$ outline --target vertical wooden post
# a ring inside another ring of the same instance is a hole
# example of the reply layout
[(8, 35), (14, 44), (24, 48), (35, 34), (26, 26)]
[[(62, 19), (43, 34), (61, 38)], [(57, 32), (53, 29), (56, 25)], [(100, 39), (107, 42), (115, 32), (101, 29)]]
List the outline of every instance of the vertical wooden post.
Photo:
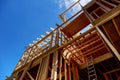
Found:
[(65, 60), (64, 62), (64, 68), (65, 80), (67, 80), (67, 66)]
[(39, 76), (39, 75), (41, 71), (42, 59), (40, 59), (39, 66), (36, 78), (35, 80), (38, 80)]
[(41, 65), (43, 66), (40, 73), (41, 73), (41, 74), (38, 80), (46, 80), (47, 75), (48, 71), (49, 59), (49, 55), (45, 57), (44, 58), (44, 63)]
[[(51, 74), (51, 80), (56, 80), (57, 78), (57, 73), (58, 61), (58, 51), (55, 51), (53, 54), (52, 69)], [(55, 36), (56, 34), (55, 41), (55, 45), (58, 45), (59, 43), (59, 28), (58, 30), (57, 28), (56, 32)]]
[(76, 73), (74, 70), (74, 66), (72, 62), (71, 66), (72, 64), (72, 70), (73, 76), (73, 80), (76, 80), (75, 72)]
[(40, 79), (42, 74), (43, 74), (43, 68), (45, 63), (45, 59), (43, 58), (42, 57), (42, 62), (40, 66), (40, 72), (38, 78), (38, 80)]
[(76, 65), (74, 64), (72, 64), (72, 71), (74, 75), (73, 74), (73, 79), (76, 80), (80, 80), (78, 73), (78, 69)]
[(53, 40), (54, 34), (54, 32), (52, 32), (51, 36), (50, 47), (52, 47)]
[(60, 68), (59, 73), (59, 80), (62, 80), (62, 75), (61, 77), (62, 70), (61, 72), (62, 66), (62, 57), (60, 55), (60, 65), (59, 70)]
[(91, 23), (94, 19), (87, 11), (83, 6), (79, 3), (82, 9), (88, 18)]
[(102, 32), (98, 27), (97, 25), (96, 28), (102, 37), (110, 48), (118, 59), (120, 62), (120, 55), (116, 49), (110, 42)]
[(71, 69), (70, 65), (68, 66), (69, 72), (69, 80), (71, 80)]
[(57, 73), (58, 61), (58, 51), (56, 51), (55, 54), (55, 66), (54, 71), (55, 69), (54, 76), (54, 80), (57, 80)]
[(53, 58), (52, 67), (51, 80), (56, 80), (57, 78), (57, 73), (58, 61), (58, 54), (57, 50), (54, 54)]

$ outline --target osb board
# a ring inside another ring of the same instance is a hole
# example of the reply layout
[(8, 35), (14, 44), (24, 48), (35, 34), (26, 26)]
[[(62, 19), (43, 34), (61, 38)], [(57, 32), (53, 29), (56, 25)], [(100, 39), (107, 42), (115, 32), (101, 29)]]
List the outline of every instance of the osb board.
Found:
[(66, 36), (67, 35), (69, 37), (71, 37), (75, 34), (81, 30), (89, 24), (90, 24), (90, 22), (86, 15), (84, 14), (86, 13), (83, 13), (81, 14), (71, 22), (64, 28), (62, 30)]

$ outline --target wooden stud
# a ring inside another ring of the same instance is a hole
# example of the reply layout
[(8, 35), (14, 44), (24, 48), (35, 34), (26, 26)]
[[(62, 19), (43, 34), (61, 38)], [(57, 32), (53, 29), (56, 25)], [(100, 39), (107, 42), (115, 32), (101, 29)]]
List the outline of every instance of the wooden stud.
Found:
[(20, 80), (24, 80), (23, 79), (26, 73), (32, 62), (30, 62), (24, 70), (20, 78)]
[(105, 73), (105, 74), (109, 74), (120, 70), (120, 68), (118, 68), (113, 70), (112, 70)]
[(32, 77), (28, 71), (27, 72), (27, 73), (31, 80), (34, 80), (34, 78)]
[(40, 79), (43, 72), (43, 70), (45, 62), (44, 58), (42, 58), (42, 62), (40, 66), (40, 72), (38, 78), (38, 80)]
[(61, 68), (62, 70), (62, 63), (63, 65), (62, 61), (62, 57), (60, 55), (60, 61), (59, 72), (59, 80), (62, 80), (62, 73), (61, 75), (62, 72)]
[(112, 5), (110, 6), (116, 7), (116, 5), (104, 0), (101, 0), (107, 4)]
[[(107, 53), (103, 55), (94, 59), (94, 64), (96, 64), (103, 61), (113, 57), (112, 53)], [(80, 68), (81, 69), (83, 69), (87, 67), (86, 63), (85, 63), (81, 65)]]
[(86, 15), (90, 22), (92, 22), (94, 19), (87, 11), (83, 6), (79, 3), (82, 9)]
[(51, 72), (52, 70), (51, 75), (51, 80), (56, 80), (57, 78), (57, 70), (58, 64), (57, 66), (58, 62), (58, 52), (56, 51), (53, 56), (52, 68)]
[(50, 56), (49, 55), (44, 58), (44, 63), (42, 64), (43, 66), (41, 73), (41, 78), (40, 76), (39, 80), (41, 79), (42, 80), (46, 80), (47, 78), (48, 69), (49, 63), (49, 58)]
[(35, 80), (38, 80), (39, 75), (41, 71), (42, 59), (40, 59), (39, 66), (36, 78)]
[(71, 80), (71, 68), (69, 64), (68, 68), (69, 74), (69, 79), (67, 80)]
[(64, 75), (65, 73), (64, 77), (65, 75), (65, 80), (67, 80), (67, 66), (66, 68), (67, 65), (65, 61), (64, 62)]

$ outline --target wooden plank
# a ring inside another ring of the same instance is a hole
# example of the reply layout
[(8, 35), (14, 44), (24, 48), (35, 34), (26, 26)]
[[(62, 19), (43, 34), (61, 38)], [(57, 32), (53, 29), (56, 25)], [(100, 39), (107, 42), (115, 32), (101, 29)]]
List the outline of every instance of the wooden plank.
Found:
[(32, 77), (28, 71), (27, 72), (27, 73), (31, 80), (34, 80), (34, 78)]
[[(85, 45), (86, 45), (95, 40), (99, 38), (97, 35), (96, 37), (94, 37), (91, 39), (87, 41), (83, 42), (79, 41), (80, 42), (76, 42), (76, 46), (77, 44), (79, 49), (80, 48)], [(88, 39), (90, 38), (88, 37), (87, 37)], [(92, 33), (91, 36), (93, 35)]]
[(31, 64), (33, 62), (30, 62), (24, 70), (20, 78), (20, 80), (23, 80), (24, 77)]
[(62, 30), (64, 33), (65, 34), (69, 37), (71, 37), (75, 34), (81, 30), (89, 24), (90, 24), (90, 22), (86, 15), (84, 14), (86, 13), (83, 13), (81, 14), (75, 19), (71, 22), (64, 28)]
[[(86, 56), (91, 55), (96, 52), (97, 52), (102, 49), (106, 47), (104, 46), (102, 47), (95, 49), (97, 50), (91, 50), (93, 51), (86, 53), (82, 53)], [(101, 54), (99, 53), (100, 54), (95, 54), (97, 55)], [(98, 55), (97, 57), (99, 57)]]
[(57, 79), (57, 75), (58, 71), (57, 73), (58, 61), (58, 51), (57, 51), (55, 52), (54, 52), (52, 64), (52, 68), (51, 72), (52, 70), (51, 75), (51, 80), (56, 80)]
[[(78, 50), (82, 50), (88, 47), (93, 45), (98, 42), (102, 40), (98, 39), (94, 41), (91, 41), (91, 43), (85, 45)], [(91, 46), (91, 48), (92, 48), (92, 47)]]
[[(94, 59), (94, 64), (96, 64), (108, 59), (113, 57), (112, 53), (107, 53), (105, 54), (100, 56)], [(85, 63), (79, 66), (81, 70), (82, 69), (83, 69), (87, 67), (87, 64)]]
[(120, 55), (116, 49), (115, 47), (114, 49), (114, 47), (106, 37), (98, 27), (96, 27), (98, 31), (107, 44), (113, 52), (120, 62)]
[(111, 9), (105, 6), (96, 0), (92, 0), (101, 7), (107, 12), (111, 10)]
[(68, 69), (69, 74), (67, 75), (69, 75), (69, 79), (67, 80), (71, 80), (71, 68), (69, 64)]
[(99, 32), (97, 32), (98, 35), (104, 44), (105, 48), (109, 51), (111, 50), (109, 48), (103, 39)]
[(103, 0), (101, 0), (107, 4), (111, 5), (111, 6), (115, 7), (117, 6), (107, 1)]
[[(57, 44), (56, 46), (55, 46), (51, 48), (47, 51), (43, 53), (43, 54), (38, 56), (38, 57), (33, 60), (33, 62), (34, 62), (40, 59), (41, 58), (42, 58), (48, 55), (53, 53), (53, 52), (57, 50), (58, 46)], [(12, 74), (14, 74), (22, 70), (27, 67), (27, 65), (31, 62), (28, 63), (24, 65), (20, 68), (14, 71)], [(39, 62), (38, 63), (39, 65)]]
[(109, 12), (106, 14), (105, 14), (98, 19), (96, 20), (92, 23), (94, 27), (95, 26), (98, 26), (108, 21), (116, 16), (120, 14), (120, 5), (118, 6), (117, 7), (113, 9)]
[(59, 72), (59, 80), (62, 80), (62, 63), (63, 65), (62, 61), (62, 57), (60, 55), (60, 61)]
[(109, 74), (113, 72), (119, 71), (120, 69), (120, 68), (116, 68), (118, 69), (114, 69), (105, 73), (105, 74)]
[[(98, 51), (99, 50), (99, 48), (102, 48), (105, 47), (103, 43), (100, 44), (100, 45), (98, 45), (82, 53), (85, 55), (89, 54), (90, 52), (93, 52), (95, 50), (95, 51)], [(96, 49), (96, 50), (95, 49)], [(98, 49), (98, 50), (97, 49)]]
[(39, 62), (39, 66), (36, 78), (35, 80), (38, 80), (41, 69), (42, 61), (42, 59), (40, 59)]

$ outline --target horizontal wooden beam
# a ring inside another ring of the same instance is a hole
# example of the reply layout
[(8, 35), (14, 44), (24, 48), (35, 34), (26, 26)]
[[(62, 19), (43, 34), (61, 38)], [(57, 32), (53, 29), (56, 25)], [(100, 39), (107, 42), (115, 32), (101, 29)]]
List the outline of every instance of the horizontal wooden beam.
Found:
[[(94, 59), (94, 64), (96, 64), (103, 61), (113, 57), (112, 53), (107, 53), (99, 57)], [(87, 67), (87, 64), (85, 63), (81, 65), (80, 64), (80, 69), (83, 69)]]
[(105, 73), (105, 74), (109, 74), (113, 72), (119, 71), (120, 69), (120, 68), (118, 68), (113, 70), (112, 70)]

